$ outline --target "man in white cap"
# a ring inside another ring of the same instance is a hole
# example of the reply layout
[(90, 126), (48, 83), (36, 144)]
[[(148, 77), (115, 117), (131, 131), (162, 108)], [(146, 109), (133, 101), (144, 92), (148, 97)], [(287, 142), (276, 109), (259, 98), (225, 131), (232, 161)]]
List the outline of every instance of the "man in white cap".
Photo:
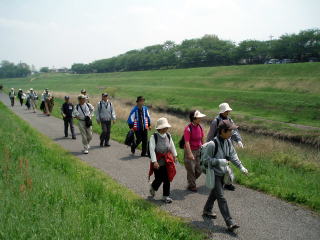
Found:
[(84, 154), (88, 154), (88, 149), (89, 151), (90, 146), (89, 144), (92, 139), (92, 123), (91, 119), (93, 116), (94, 108), (91, 104), (86, 102), (86, 97), (83, 95), (79, 95), (78, 98), (79, 104), (77, 104), (73, 111), (72, 115), (80, 121), (78, 121), (79, 125), (79, 129), (82, 137), (82, 141), (84, 149), (83, 152)]
[(100, 136), (100, 147), (104, 147), (102, 146), (108, 147), (110, 146), (109, 139), (110, 141), (111, 126), (111, 122), (115, 123), (116, 117), (116, 115), (113, 104), (109, 101), (108, 94), (103, 92), (102, 96), (102, 100), (97, 104), (96, 111), (96, 120), (98, 124), (101, 124), (102, 132)]
[[(212, 141), (217, 136), (219, 123), (223, 120), (228, 120), (232, 123), (234, 123), (232, 119), (228, 116), (232, 110), (228, 103), (221, 103), (219, 106), (219, 115), (212, 121), (207, 137), (207, 142)], [(232, 130), (231, 140), (237, 143), (239, 147), (243, 148), (243, 145), (241, 136), (237, 128)], [(225, 184), (224, 187), (225, 189), (233, 191), (235, 190), (235, 186), (231, 184)]]
[(14, 89), (15, 88), (11, 88), (11, 91), (9, 92), (9, 96), (11, 103), (12, 108), (14, 106), (15, 94), (16, 96)]

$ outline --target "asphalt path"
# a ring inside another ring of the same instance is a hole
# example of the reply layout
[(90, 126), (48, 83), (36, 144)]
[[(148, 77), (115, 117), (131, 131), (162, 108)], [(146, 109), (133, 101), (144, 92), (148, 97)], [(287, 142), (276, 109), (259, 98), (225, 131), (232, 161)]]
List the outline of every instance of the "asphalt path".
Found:
[(147, 175), (149, 167), (149, 158), (140, 158), (140, 152), (137, 151), (135, 156), (132, 156), (128, 147), (115, 141), (111, 141), (111, 147), (107, 148), (103, 148), (99, 147), (99, 136), (94, 133), (91, 148), (88, 155), (82, 154), (82, 149), (81, 138), (79, 130), (76, 126), (77, 140), (73, 140), (70, 138), (64, 138), (63, 127), (63, 120), (53, 117), (48, 117), (39, 112), (35, 113), (28, 111), (23, 107), (17, 105), (11, 108), (8, 96), (0, 93), (0, 100), (9, 107), (16, 114), (38, 131), (52, 139), (52, 140), (89, 165), (101, 170), (118, 182), (131, 190), (143, 198), (153, 202), (162, 209), (176, 216), (184, 218), (194, 226), (206, 230), (212, 239), (233, 239), (256, 240), (270, 239), (277, 240), (294, 240), (298, 239), (309, 240), (320, 240), (320, 216), (313, 212), (281, 200), (275, 197), (237, 185), (235, 192), (225, 191), (225, 196), (227, 200), (232, 217), (241, 226), (235, 233), (231, 233), (226, 230), (225, 224), (216, 203), (214, 209), (218, 216), (216, 220), (210, 220), (206, 219), (201, 216), (202, 210), (208, 196), (209, 190), (204, 185), (205, 180), (203, 175), (197, 180), (198, 186), (198, 193), (193, 193), (186, 190), (186, 172), (183, 165), (177, 164), (177, 174), (171, 185), (171, 196), (174, 200), (172, 204), (165, 204), (161, 201), (162, 193), (162, 188), (159, 189), (154, 200), (148, 198), (149, 186)]

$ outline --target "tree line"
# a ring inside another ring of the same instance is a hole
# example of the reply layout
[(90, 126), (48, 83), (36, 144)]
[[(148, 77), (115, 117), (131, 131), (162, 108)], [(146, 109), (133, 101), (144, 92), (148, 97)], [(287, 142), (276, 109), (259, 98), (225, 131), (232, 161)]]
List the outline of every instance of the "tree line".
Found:
[(265, 41), (251, 40), (242, 41), (238, 45), (231, 41), (219, 39), (217, 35), (206, 35), (201, 38), (183, 40), (181, 44), (177, 44), (171, 40), (164, 43), (150, 46), (137, 50), (132, 50), (120, 55), (111, 58), (98, 60), (88, 64), (76, 63), (72, 65), (71, 70), (76, 73), (96, 73), (125, 71), (184, 68), (244, 64), (260, 64), (272, 58), (279, 59), (293, 59), (294, 61), (301, 62), (307, 61), (311, 58), (320, 58), (320, 28), (301, 31), (297, 34), (284, 34), (278, 39)]
[(0, 78), (8, 78), (25, 77), (31, 74), (31, 69), (29, 65), (25, 63), (21, 63), (15, 64), (5, 60), (1, 62), (0, 67)]

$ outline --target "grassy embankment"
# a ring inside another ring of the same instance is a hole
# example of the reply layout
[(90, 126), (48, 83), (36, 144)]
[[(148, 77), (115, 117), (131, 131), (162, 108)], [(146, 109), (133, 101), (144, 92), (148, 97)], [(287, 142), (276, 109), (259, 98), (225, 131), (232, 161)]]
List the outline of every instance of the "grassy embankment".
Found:
[(147, 98), (148, 104), (185, 111), (194, 108), (199, 108), (211, 116), (217, 112), (217, 106), (222, 102), (229, 102), (234, 110), (233, 117), (243, 129), (296, 140), (320, 146), (320, 129), (296, 127), (287, 123), (301, 124), (309, 126), (320, 127), (320, 63), (300, 63), (298, 64), (262, 65), (215, 67), (169, 70), (165, 70), (81, 75), (63, 74), (42, 74), (23, 79), (16, 79), (0, 80), (4, 86), (25, 89), (31, 87), (39, 90), (48, 87), (54, 91), (79, 93), (79, 89), (86, 88), (91, 95), (97, 95), (107, 87), (109, 91), (122, 99), (130, 99), (133, 103), (136, 96), (143, 95)]
[[(257, 137), (252, 140), (252, 136), (244, 135), (246, 148), (242, 150), (238, 149), (239, 155), (245, 166), (250, 170), (250, 177), (243, 176), (238, 170), (234, 168), (236, 172), (236, 182), (254, 189), (260, 190), (294, 203), (298, 203), (320, 212), (320, 164), (315, 161), (308, 161), (308, 158), (315, 158), (316, 152), (308, 152), (304, 149), (278, 140), (268, 139), (264, 137)], [(112, 138), (117, 141), (124, 143), (124, 138), (128, 130), (127, 124), (124, 119), (118, 119), (116, 124), (112, 126)], [(181, 131), (171, 131), (176, 146), (178, 146), (178, 142), (180, 138)], [(93, 120), (93, 130), (98, 133), (102, 132), (100, 128)], [(182, 163), (183, 155), (183, 151), (177, 148), (180, 162)], [(54, 110), (54, 116), (61, 117), (57, 107)], [(169, 121), (173, 124), (176, 124), (174, 118)], [(63, 102), (59, 99), (57, 106)], [(156, 112), (152, 114), (160, 117)]]
[(0, 102), (0, 207), (1, 211), (0, 224), (0, 239), (147, 239), (204, 239), (203, 234), (189, 227), (179, 219), (170, 216), (159, 209), (118, 184), (101, 172), (84, 164), (47, 138), (34, 130), (27, 124), (12, 113)]

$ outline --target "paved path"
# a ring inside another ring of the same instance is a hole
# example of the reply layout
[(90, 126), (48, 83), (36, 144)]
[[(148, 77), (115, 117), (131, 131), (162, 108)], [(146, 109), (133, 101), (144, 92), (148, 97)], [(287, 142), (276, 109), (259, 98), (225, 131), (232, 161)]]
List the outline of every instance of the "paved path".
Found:
[[(235, 220), (242, 227), (235, 233), (230, 233), (225, 230), (225, 225), (216, 204), (214, 209), (218, 214), (218, 218), (213, 221), (206, 220), (201, 217), (202, 209), (208, 195), (208, 190), (203, 186), (204, 180), (203, 175), (198, 181), (199, 189), (198, 193), (192, 193), (185, 190), (186, 184), (186, 172), (183, 166), (177, 165), (177, 175), (174, 180), (172, 186), (172, 197), (175, 201), (171, 204), (164, 204), (159, 200), (162, 194), (162, 189), (159, 190), (155, 200), (151, 200), (163, 209), (177, 216), (185, 218), (195, 226), (208, 230), (213, 239), (233, 239), (256, 240), (270, 239), (275, 240), (297, 239), (310, 240), (320, 240), (320, 217), (312, 212), (285, 202), (274, 197), (240, 186), (238, 186), (235, 192), (226, 191), (225, 194), (232, 215)], [(93, 140), (91, 144), (91, 149), (88, 155), (83, 155), (81, 152), (82, 147), (81, 142), (81, 137), (77, 128), (77, 140), (65, 139), (63, 136), (63, 122), (59, 119), (52, 117), (47, 117), (39, 113), (34, 114), (30, 111), (26, 111), (24, 107), (16, 106), (11, 109), (19, 116), (40, 132), (49, 137), (76, 156), (90, 165), (102, 170), (116, 181), (132, 190), (143, 198), (148, 199), (148, 188), (147, 175), (149, 164), (148, 159), (130, 155), (130, 149), (123, 145), (113, 141), (111, 148), (100, 148), (98, 135), (94, 134)], [(9, 106), (9, 99), (6, 95), (0, 94), (0, 100)]]

